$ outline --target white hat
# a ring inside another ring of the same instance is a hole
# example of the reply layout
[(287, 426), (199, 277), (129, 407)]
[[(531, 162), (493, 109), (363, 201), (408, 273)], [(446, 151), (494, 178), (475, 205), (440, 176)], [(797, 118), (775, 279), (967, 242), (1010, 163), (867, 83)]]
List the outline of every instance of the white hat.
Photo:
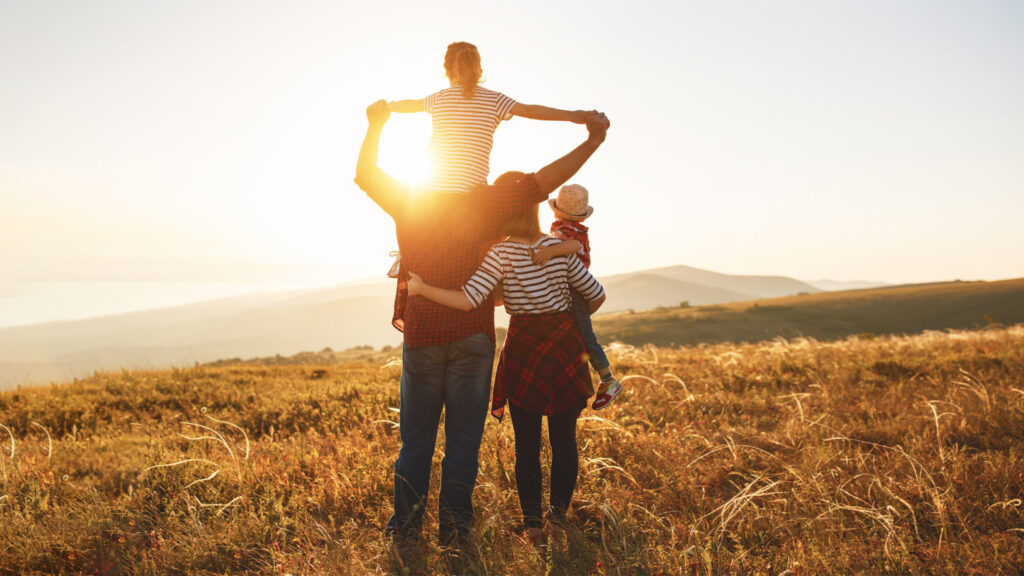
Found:
[(548, 202), (555, 215), (560, 219), (575, 221), (580, 221), (589, 217), (593, 214), (594, 208), (588, 205), (588, 190), (579, 184), (570, 184), (562, 187), (556, 199), (550, 199)]

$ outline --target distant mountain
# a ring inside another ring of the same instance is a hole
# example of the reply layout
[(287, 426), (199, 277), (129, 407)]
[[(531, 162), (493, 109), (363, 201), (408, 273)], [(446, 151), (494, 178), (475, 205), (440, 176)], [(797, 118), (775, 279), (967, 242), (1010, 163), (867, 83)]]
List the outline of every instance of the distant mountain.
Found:
[(677, 306), (684, 302), (697, 306), (724, 302), (755, 299), (753, 295), (738, 292), (724, 288), (714, 287), (678, 280), (655, 273), (636, 273), (609, 277), (602, 280), (607, 296), (607, 300), (601, 311), (605, 313), (631, 309), (640, 310), (662, 306)]
[(890, 286), (891, 284), (881, 282), (863, 281), (838, 281), (826, 279), (819, 280), (805, 281), (809, 284), (823, 291), (835, 291), (852, 290), (876, 288)]
[[(731, 275), (680, 265), (669, 267), (647, 270), (639, 272), (609, 276), (601, 280), (608, 285), (637, 274), (659, 277), (693, 286), (700, 286), (702, 291), (696, 292), (690, 303), (708, 304), (762, 298), (770, 298), (795, 294), (820, 292), (821, 290), (809, 284), (792, 278), (779, 276)], [(722, 290), (720, 298), (715, 298), (713, 294), (705, 291), (707, 287)]]
[[(358, 346), (379, 346), (400, 344), (401, 335), (391, 327), (394, 280), (373, 280), (320, 289), (274, 293), (259, 293), (183, 306), (81, 320), (0, 329), (0, 387), (29, 382), (63, 381), (101, 370), (189, 365), (226, 358), (288, 355), (327, 348), (342, 350)], [(676, 266), (602, 277), (609, 298), (601, 313), (678, 306), (683, 302), (697, 306), (820, 291), (809, 284), (788, 277), (730, 275), (684, 266)], [(507, 316), (500, 309), (495, 317), (498, 325), (507, 325)]]
[[(393, 298), (385, 285), (377, 296), (349, 295), (342, 290), (333, 299), (320, 292), (310, 292), (308, 301), (294, 293), (253, 295), (179, 307), (67, 322), (60, 322), (0, 330), (0, 388), (21, 383), (70, 380), (96, 371), (190, 365), (225, 358), (290, 354), (329, 347), (345, 348), (362, 345), (380, 346), (398, 344), (402, 336), (390, 326)], [(366, 292), (360, 286), (353, 294)]]

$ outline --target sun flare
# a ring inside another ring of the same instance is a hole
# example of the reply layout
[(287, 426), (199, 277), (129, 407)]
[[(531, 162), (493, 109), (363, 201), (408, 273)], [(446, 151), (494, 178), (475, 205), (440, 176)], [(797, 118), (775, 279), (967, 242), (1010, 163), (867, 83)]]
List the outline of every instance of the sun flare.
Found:
[(392, 176), (415, 186), (426, 182), (431, 172), (431, 164), (427, 150), (430, 136), (430, 121), (428, 115), (415, 115), (393, 114), (389, 120), (381, 141), (379, 163), (383, 170)]

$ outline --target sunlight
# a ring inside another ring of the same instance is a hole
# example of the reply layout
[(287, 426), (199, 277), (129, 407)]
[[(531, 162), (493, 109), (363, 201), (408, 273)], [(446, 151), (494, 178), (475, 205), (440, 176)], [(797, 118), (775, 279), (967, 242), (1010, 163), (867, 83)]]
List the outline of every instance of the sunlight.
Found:
[(427, 151), (431, 128), (429, 114), (392, 114), (382, 136), (379, 159), (380, 167), (390, 175), (410, 184), (416, 185), (425, 182), (431, 171)]

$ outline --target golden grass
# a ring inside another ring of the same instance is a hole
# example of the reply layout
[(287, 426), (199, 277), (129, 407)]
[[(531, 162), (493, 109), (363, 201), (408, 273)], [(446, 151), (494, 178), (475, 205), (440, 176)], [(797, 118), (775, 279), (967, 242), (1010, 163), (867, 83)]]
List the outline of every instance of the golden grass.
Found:
[[(476, 574), (1018, 574), (1024, 559), (1024, 329), (1019, 327), (822, 343), (806, 339), (778, 340), (754, 345), (709, 345), (679, 349), (615, 346), (608, 351), (628, 390), (610, 407), (580, 419), (581, 471), (569, 531), (556, 533), (546, 554), (539, 553), (518, 534), (511, 425), (488, 421), (482, 448), (475, 531), (480, 557)], [(383, 574), (398, 571), (381, 529), (390, 512), (391, 468), (397, 449), (398, 366), (384, 359), (333, 365), (232, 365), (168, 371), (105, 373), (74, 384), (0, 393), (0, 574)], [(425, 561), (408, 572), (444, 573), (435, 539), (431, 537)], [(436, 493), (428, 509), (428, 534), (436, 528)]]

